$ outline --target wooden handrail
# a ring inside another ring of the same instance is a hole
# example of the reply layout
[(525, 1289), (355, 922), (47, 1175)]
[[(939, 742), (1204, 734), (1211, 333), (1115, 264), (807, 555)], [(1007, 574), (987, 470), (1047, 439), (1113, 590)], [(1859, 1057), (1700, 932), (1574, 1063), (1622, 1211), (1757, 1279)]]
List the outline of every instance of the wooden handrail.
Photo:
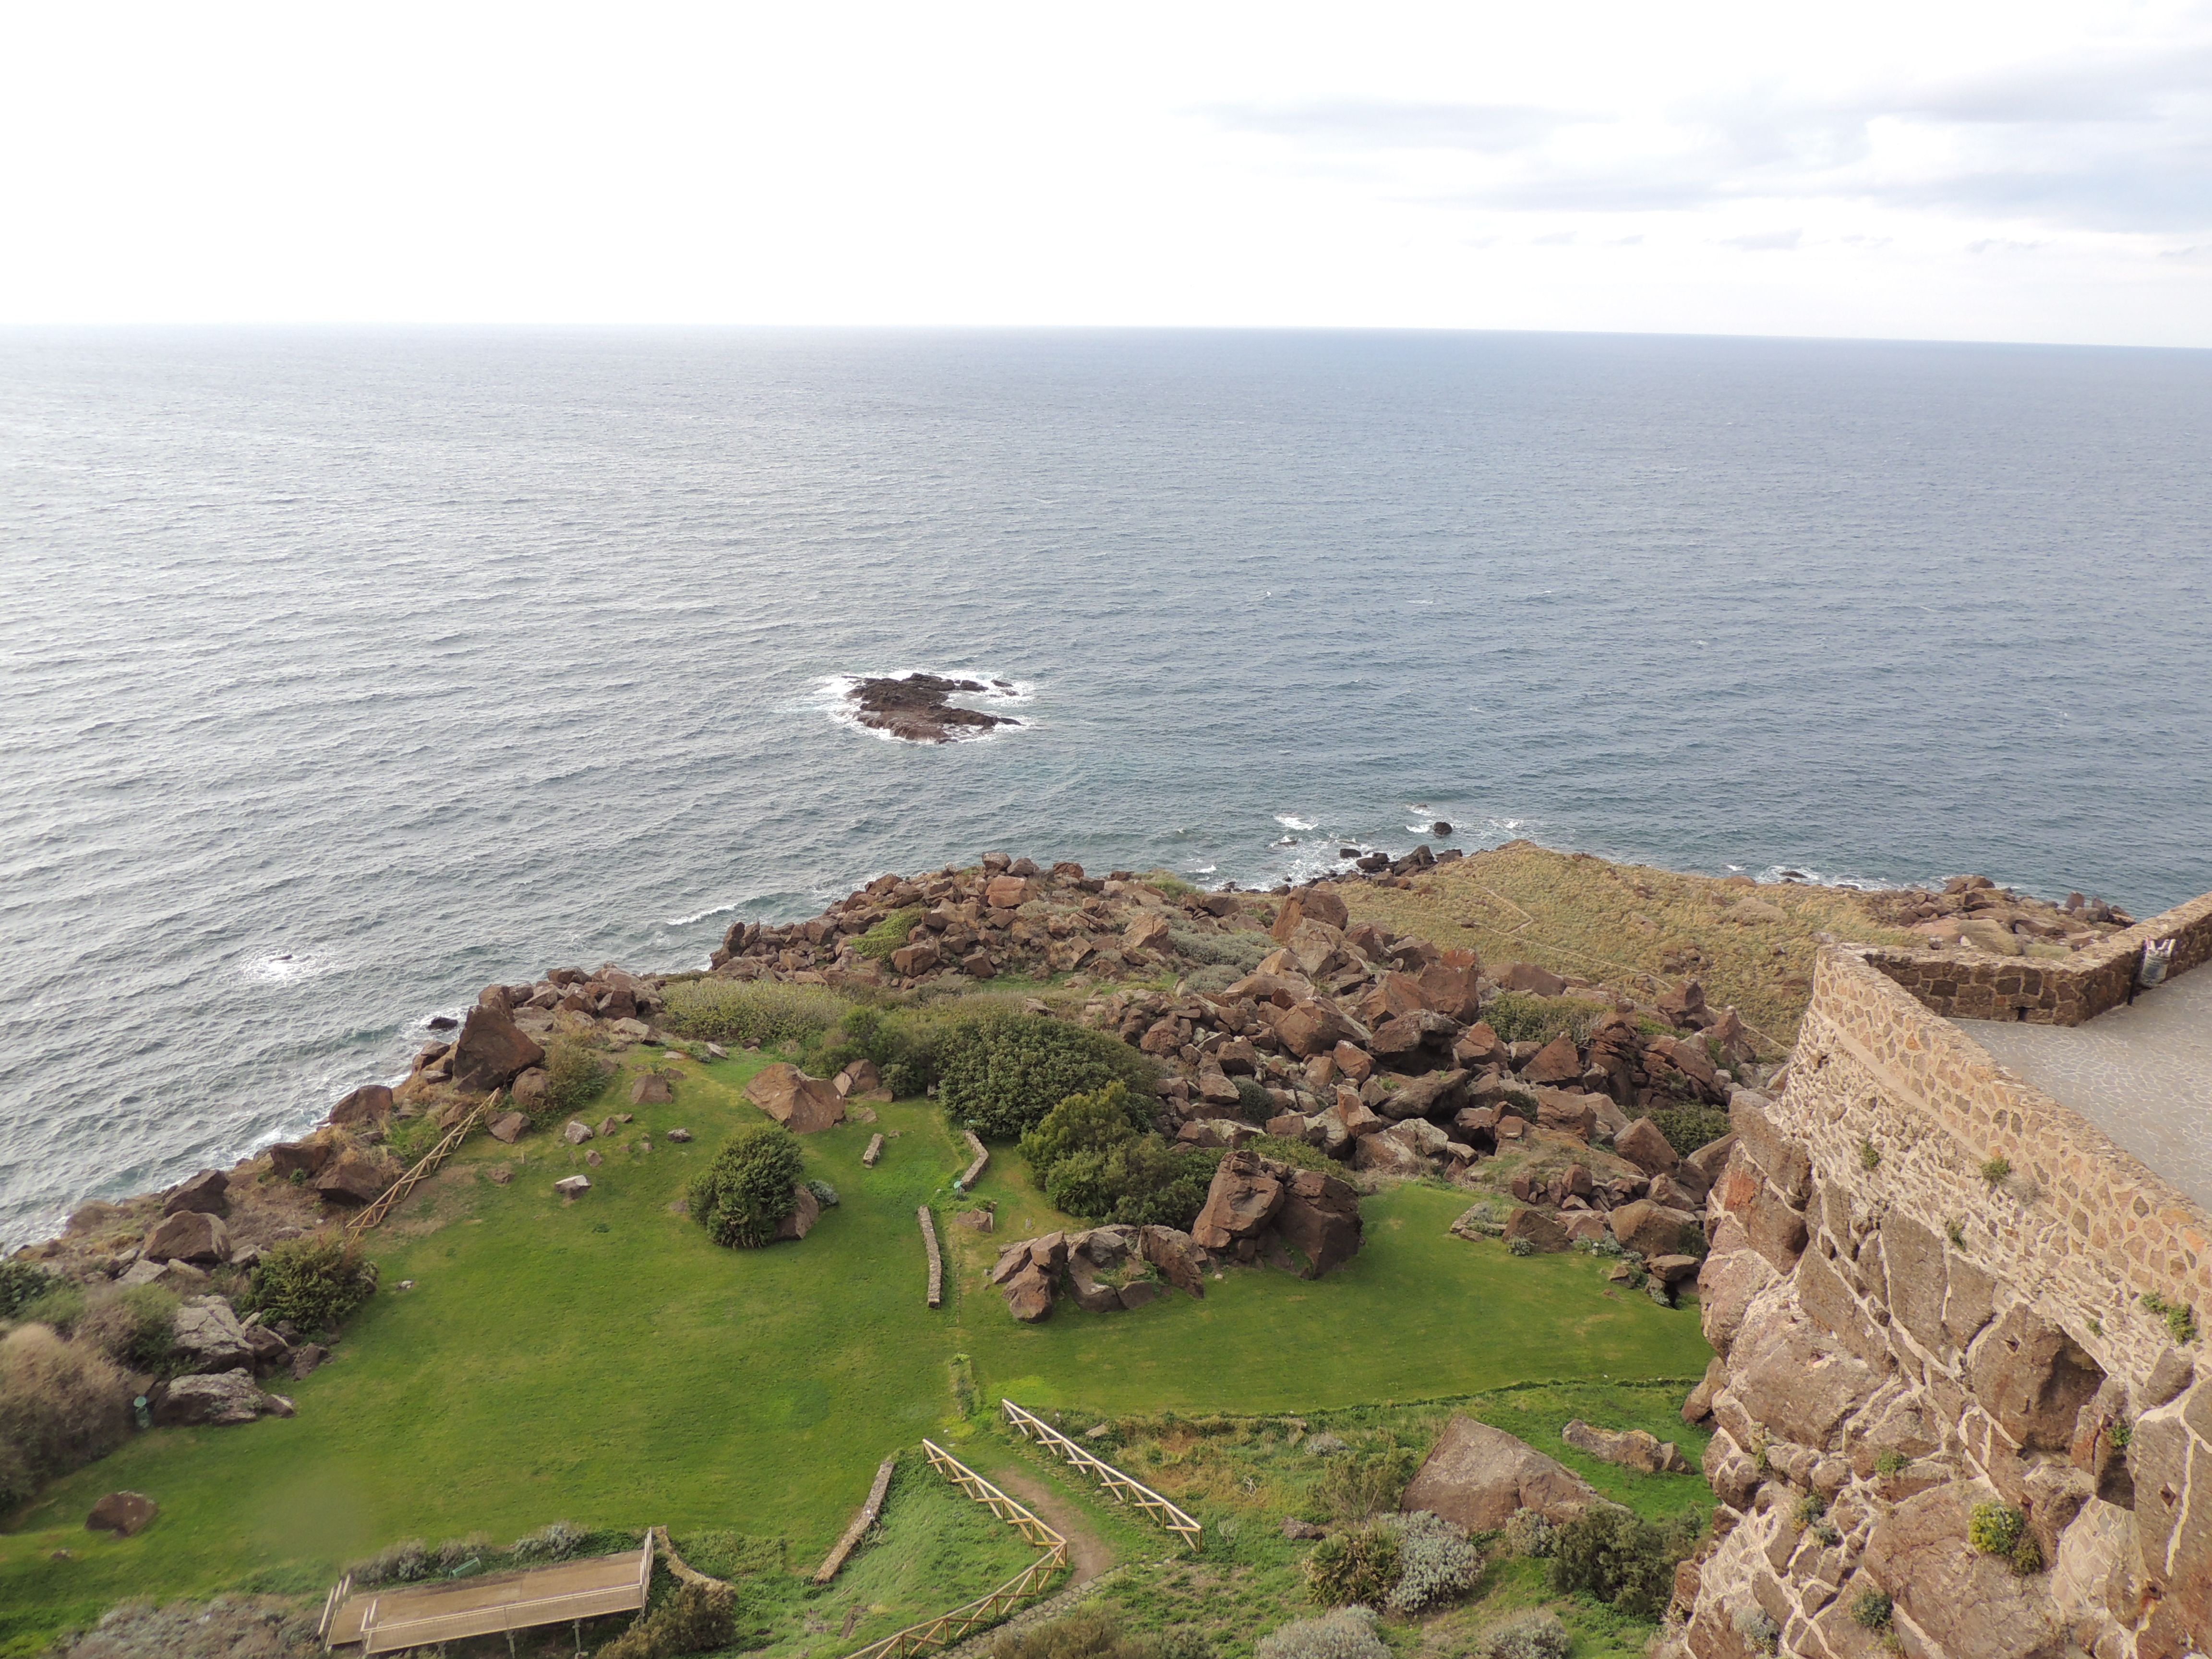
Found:
[(1103, 1462), (1015, 1402), (1002, 1397), (1001, 1404), (1013, 1428), (1026, 1437), (1034, 1434), (1042, 1443), (1062, 1453), (1070, 1463), (1094, 1476), (1119, 1503), (1133, 1502), (1170, 1531), (1178, 1534), (1194, 1553), (1202, 1547), (1202, 1528), (1195, 1519), (1164, 1497)]

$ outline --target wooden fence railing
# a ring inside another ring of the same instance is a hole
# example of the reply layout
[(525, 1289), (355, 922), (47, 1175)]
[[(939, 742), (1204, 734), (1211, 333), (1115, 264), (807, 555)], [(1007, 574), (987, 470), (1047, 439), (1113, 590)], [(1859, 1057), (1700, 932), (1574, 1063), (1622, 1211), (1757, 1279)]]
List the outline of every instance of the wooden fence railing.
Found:
[(850, 1656), (850, 1659), (904, 1659), (946, 1647), (999, 1620), (1047, 1588), (1068, 1563), (1067, 1540), (1027, 1508), (927, 1438), (921, 1443), (932, 1465), (973, 1499), (1015, 1528), (1042, 1553), (1021, 1572), (983, 1596), (933, 1619), (893, 1633)]
[(381, 1223), (397, 1204), (455, 1151), (501, 1097), (496, 1091), (477, 1106), (438, 1142), (436, 1146), (349, 1224), (348, 1232), (356, 1239)]
[(333, 1620), (339, 1607), (351, 1593), (354, 1576), (349, 1571), (334, 1584), (328, 1595), (316, 1634), (326, 1652), (330, 1647), (330, 1634)]
[(1120, 1503), (1133, 1502), (1167, 1529), (1178, 1534), (1194, 1552), (1202, 1547), (1201, 1524), (1171, 1501), (1100, 1459), (1008, 1398), (1000, 1401), (1012, 1427), (1025, 1437), (1031, 1437), (1065, 1456), (1069, 1462), (1095, 1478)]

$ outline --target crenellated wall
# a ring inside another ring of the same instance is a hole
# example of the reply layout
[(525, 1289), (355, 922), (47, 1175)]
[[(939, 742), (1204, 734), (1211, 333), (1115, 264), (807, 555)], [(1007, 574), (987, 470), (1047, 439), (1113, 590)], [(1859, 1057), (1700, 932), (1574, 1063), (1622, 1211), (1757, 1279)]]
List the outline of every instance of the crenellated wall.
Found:
[[(1715, 1194), (1700, 1286), (1705, 1328), (1719, 1358), (1684, 1412), (1715, 1419), (1705, 1471), (1721, 1500), (1714, 1546), (1677, 1585), (1685, 1644), (1702, 1659), (1774, 1650), (1835, 1659), (1874, 1659), (1888, 1635), (1913, 1659), (2058, 1659), (2072, 1648), (2106, 1659), (2173, 1659), (2212, 1643), (2212, 1384), (2198, 1386), (2196, 1354), (2141, 1297), (2212, 1313), (2212, 1218), (2072, 1111), (2006, 1073), (1961, 1032), (1847, 947), (1824, 951), (1796, 1049), (1771, 1098), (1740, 1091), (1731, 1112), (1738, 1139)], [(1990, 1503), (2020, 1510), (2032, 1541), (2016, 1563), (1978, 1552), (1967, 1536), (1973, 1510)], [(1887, 1633), (1853, 1614), (1875, 1593), (1892, 1598)]]

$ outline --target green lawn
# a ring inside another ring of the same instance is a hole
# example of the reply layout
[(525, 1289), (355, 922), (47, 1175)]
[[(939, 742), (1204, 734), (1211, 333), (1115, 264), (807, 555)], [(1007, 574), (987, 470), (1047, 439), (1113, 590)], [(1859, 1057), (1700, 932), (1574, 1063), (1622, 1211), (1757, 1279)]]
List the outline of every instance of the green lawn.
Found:
[[(1113, 1413), (1267, 1412), (1464, 1396), (1533, 1379), (1694, 1378), (1707, 1359), (1693, 1308), (1670, 1311), (1603, 1284), (1598, 1263), (1581, 1255), (1527, 1259), (1445, 1235), (1461, 1196), (1412, 1186), (1368, 1202), (1368, 1246), (1349, 1268), (1318, 1284), (1263, 1272), (1231, 1272), (1200, 1304), (1178, 1296), (1133, 1314), (1087, 1317), (1066, 1304), (1042, 1327), (1018, 1326), (979, 1277), (1000, 1244), (1049, 1218), (1011, 1148), (999, 1149), (981, 1190), (1001, 1200), (1002, 1229), (988, 1240), (945, 1224), (960, 1203), (948, 1185), (967, 1159), (927, 1102), (880, 1108), (877, 1129), (898, 1133), (876, 1170), (860, 1166), (871, 1127), (852, 1123), (805, 1141), (808, 1167), (843, 1194), (807, 1241), (751, 1253), (721, 1250), (670, 1205), (729, 1131), (757, 1115), (738, 1092), (758, 1059), (688, 1069), (674, 1105), (646, 1108), (609, 1144), (588, 1197), (564, 1206), (550, 1189), (581, 1155), (540, 1133), (516, 1152), (477, 1140), (374, 1240), (384, 1289), (349, 1327), (331, 1364), (294, 1386), (299, 1415), (239, 1428), (157, 1431), (50, 1489), (0, 1536), (0, 1654), (27, 1652), (128, 1595), (166, 1598), (238, 1587), (319, 1595), (341, 1564), (405, 1536), (435, 1540), (480, 1530), (503, 1542), (561, 1517), (594, 1526), (783, 1539), (791, 1569), (808, 1571), (841, 1531), (883, 1457), (928, 1435), (975, 1437), (954, 1419), (954, 1356), (968, 1355), (980, 1400)], [(120, 1486), (154, 1495), (162, 1515), (140, 1538), (116, 1541), (81, 1528), (95, 1498)], [(928, 1311), (915, 1206), (935, 1200), (956, 1255), (949, 1307)], [(871, 1595), (870, 1608), (933, 1611), (941, 1596), (927, 1571)], [(627, 1105), (627, 1075), (587, 1116)], [(687, 1148), (660, 1137), (678, 1124), (699, 1137)], [(502, 1162), (515, 1170), (511, 1186), (488, 1179)], [(623, 1150), (650, 1133), (650, 1153)]]

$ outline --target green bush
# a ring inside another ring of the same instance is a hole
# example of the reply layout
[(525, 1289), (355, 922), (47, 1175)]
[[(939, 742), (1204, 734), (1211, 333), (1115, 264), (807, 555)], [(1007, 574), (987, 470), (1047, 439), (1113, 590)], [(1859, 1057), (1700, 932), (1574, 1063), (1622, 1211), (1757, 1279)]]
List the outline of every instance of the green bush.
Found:
[(728, 1044), (753, 1045), (796, 1050), (834, 1027), (852, 1008), (848, 1000), (823, 988), (769, 981), (750, 981), (709, 977), (668, 984), (664, 990), (667, 1024), (681, 1036)]
[(1395, 1589), (1401, 1577), (1400, 1543), (1395, 1527), (1379, 1521), (1358, 1529), (1333, 1534), (1319, 1541), (1307, 1557), (1304, 1567), (1309, 1593), (1315, 1601), (1331, 1607), (1378, 1605)]
[(178, 1297), (161, 1285), (142, 1285), (126, 1288), (91, 1305), (76, 1328), (76, 1340), (90, 1344), (116, 1363), (137, 1371), (156, 1372), (166, 1370), (173, 1356), (174, 1316), (179, 1304)]
[(1977, 1504), (1970, 1514), (1969, 1540), (1974, 1548), (1984, 1554), (2008, 1557), (2026, 1534), (2026, 1517), (2021, 1510), (2003, 1503), (1995, 1501)]
[(29, 1498), (41, 1480), (59, 1476), (106, 1455), (121, 1443), (127, 1431), (130, 1386), (116, 1366), (90, 1346), (65, 1341), (42, 1325), (24, 1325), (0, 1340), (0, 1513)]
[(1725, 1109), (1700, 1105), (1686, 1105), (1660, 1109), (1650, 1113), (1650, 1117), (1677, 1155), (1684, 1158), (1730, 1133), (1730, 1116)]
[(1124, 1083), (1115, 1079), (1100, 1089), (1066, 1096), (1020, 1137), (1020, 1150), (1038, 1177), (1046, 1180), (1061, 1162), (1078, 1153), (1105, 1153), (1148, 1131), (1151, 1126), (1147, 1116), (1142, 1115)]
[(1186, 960), (1231, 969), (1239, 978), (1255, 969), (1261, 960), (1277, 948), (1276, 941), (1267, 933), (1257, 932), (1205, 933), (1170, 925), (1169, 938), (1170, 947)]
[(1983, 1179), (1992, 1187), (2000, 1185), (2008, 1179), (2013, 1171), (2008, 1158), (2000, 1154), (1992, 1156), (1981, 1165), (1980, 1171)]
[(1853, 1621), (1864, 1629), (1878, 1632), (1888, 1630), (1893, 1623), (1893, 1607), (1892, 1597), (1887, 1593), (1878, 1590), (1869, 1590), (1857, 1596), (1852, 1603), (1850, 1611)]
[(876, 1066), (884, 1084), (896, 1099), (922, 1096), (939, 1083), (944, 1048), (959, 1021), (944, 1011), (930, 1008), (881, 1008), (864, 1004), (850, 1008), (836, 1026), (824, 1033), (810, 1055), (810, 1069), (820, 1075), (833, 1075), (852, 1062), (866, 1059)]
[(994, 1015), (957, 1024), (945, 1043), (939, 1083), (939, 1100), (951, 1125), (1000, 1140), (1018, 1139), (1063, 1100), (1121, 1080), (1140, 1102), (1151, 1099), (1156, 1071), (1144, 1056), (1112, 1036), (1045, 1016), (1017, 1013)]
[(334, 1230), (280, 1243), (265, 1252), (252, 1270), (249, 1303), (270, 1324), (287, 1320), (304, 1332), (323, 1331), (335, 1328), (376, 1291), (376, 1265), (360, 1257), (356, 1247)]
[(1376, 1453), (1346, 1452), (1331, 1458), (1315, 1489), (1314, 1498), (1329, 1517), (1344, 1522), (1359, 1522), (1379, 1512), (1394, 1510), (1419, 1465), (1413, 1453), (1401, 1447)]
[(659, 1607), (641, 1615), (629, 1629), (599, 1650), (600, 1659), (665, 1659), (727, 1647), (736, 1640), (735, 1598), (729, 1588), (687, 1583)]
[(579, 1113), (604, 1091), (610, 1074), (599, 1065), (599, 1056), (589, 1042), (580, 1036), (570, 1034), (556, 1036), (547, 1046), (544, 1063), (549, 1079), (547, 1089), (533, 1120), (541, 1124)]
[(1630, 1510), (1602, 1503), (1556, 1528), (1551, 1573), (1553, 1587), (1561, 1593), (1588, 1593), (1629, 1618), (1654, 1619), (1672, 1596), (1674, 1568), (1696, 1547), (1696, 1517), (1679, 1517), (1664, 1527), (1639, 1518)]
[(1107, 1178), (1116, 1195), (1109, 1218), (1115, 1224), (1131, 1225), (1156, 1224), (1188, 1231), (1203, 1206), (1223, 1154), (1218, 1150), (1176, 1148), (1156, 1133), (1145, 1136), (1117, 1150), (1109, 1162)]
[(88, 1300), (84, 1288), (74, 1281), (57, 1276), (49, 1279), (40, 1294), (19, 1307), (14, 1316), (20, 1322), (46, 1325), (63, 1333), (71, 1332), (87, 1310)]
[(908, 944), (909, 933), (922, 919), (924, 912), (920, 907), (896, 910), (860, 934), (854, 946), (858, 954), (880, 963), (887, 962), (893, 952)]
[(1573, 997), (1546, 998), (1528, 994), (1510, 992), (1498, 994), (1482, 1010), (1482, 1016), (1502, 1041), (1548, 1042), (1565, 1032), (1580, 1045), (1587, 1042), (1594, 1021), (1607, 1010), (1605, 1006)]
[(1526, 1559), (1548, 1559), (1553, 1552), (1556, 1529), (1553, 1522), (1539, 1510), (1523, 1507), (1516, 1510), (1510, 1516), (1501, 1535), (1504, 1547), (1511, 1556)]
[(1261, 1134), (1247, 1143), (1247, 1150), (1296, 1168), (1334, 1173), (1342, 1167), (1316, 1148), (1302, 1140), (1295, 1140), (1285, 1137)]
[(53, 1276), (34, 1262), (19, 1258), (0, 1261), (0, 1320), (15, 1318), (20, 1310), (40, 1298), (52, 1287)]
[(1118, 1079), (1097, 1091), (1067, 1097), (1022, 1138), (1021, 1147), (1048, 1200), (1059, 1210), (1084, 1219), (1188, 1228), (1202, 1206), (1219, 1157), (1176, 1150), (1143, 1125), (1142, 1104)]
[(1264, 1125), (1278, 1114), (1279, 1109), (1266, 1088), (1249, 1078), (1241, 1076), (1231, 1079), (1238, 1096), (1237, 1113), (1247, 1121)]
[(2184, 1345), (2195, 1341), (2197, 1335), (2197, 1323), (2193, 1308), (2185, 1304), (2171, 1302), (2155, 1293), (2145, 1292), (2139, 1298), (2144, 1309), (2164, 1320), (2173, 1341)]
[(797, 1207), (794, 1187), (803, 1175), (803, 1160), (797, 1139), (779, 1124), (756, 1124), (739, 1128), (716, 1154), (708, 1170), (691, 1182), (686, 1193), (690, 1212), (717, 1243), (727, 1247), (761, 1248), (774, 1241), (780, 1225)]
[(1316, 1619), (1291, 1622), (1264, 1636), (1256, 1645), (1255, 1659), (1389, 1659), (1390, 1650), (1376, 1633), (1376, 1614), (1364, 1606), (1355, 1605)]

